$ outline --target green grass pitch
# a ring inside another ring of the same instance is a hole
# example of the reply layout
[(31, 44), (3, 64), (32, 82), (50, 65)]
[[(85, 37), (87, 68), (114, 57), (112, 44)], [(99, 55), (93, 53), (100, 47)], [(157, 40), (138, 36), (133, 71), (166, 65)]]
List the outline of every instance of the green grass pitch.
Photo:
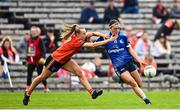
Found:
[(134, 94), (133, 91), (125, 92), (121, 92), (115, 91), (117, 92), (110, 91), (112, 92), (104, 91), (104, 94), (96, 99), (96, 100), (91, 99), (90, 95), (86, 92), (53, 92), (47, 93), (39, 92), (35, 92), (32, 94), (30, 102), (28, 106), (23, 106), (22, 104), (23, 92), (13, 92), (15, 93), (7, 92), (0, 92), (0, 109), (43, 109), (70, 109), (83, 110), (110, 109), (108, 110), (117, 109), (134, 109), (138, 110), (151, 109), (157, 109), (155, 110), (164, 109), (180, 109), (180, 91), (164, 91), (146, 92), (147, 96), (151, 99), (152, 103), (152, 105), (145, 105), (143, 101)]

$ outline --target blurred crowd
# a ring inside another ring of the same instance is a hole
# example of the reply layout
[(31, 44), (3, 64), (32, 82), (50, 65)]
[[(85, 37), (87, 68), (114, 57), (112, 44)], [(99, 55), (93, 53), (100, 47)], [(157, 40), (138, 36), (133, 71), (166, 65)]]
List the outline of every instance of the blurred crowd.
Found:
[[(37, 68), (38, 76), (41, 72), (43, 67), (42, 60), (46, 58), (46, 54), (50, 54), (60, 46), (61, 40), (60, 36), (57, 36), (52, 28), (46, 29), (46, 32), (43, 36), (40, 28), (36, 26), (32, 26), (29, 30), (29, 32), (25, 34), (19, 43), (14, 47), (12, 40), (10, 36), (2, 36), (0, 32), (0, 38), (1, 43), (0, 48), (0, 64), (1, 62), (0, 72), (3, 73), (3, 77), (7, 79), (7, 72), (9, 72), (8, 65), (17, 64), (22, 64), (27, 66), (27, 81), (26, 88), (27, 90), (31, 82), (33, 71)], [(173, 5), (169, 9), (164, 5), (162, 0), (157, 0), (157, 4), (152, 10), (153, 13), (152, 18), (152, 23), (157, 24), (161, 24), (160, 28), (158, 29), (153, 41), (150, 40), (147, 30), (137, 29), (133, 29), (131, 25), (127, 25), (124, 30), (127, 35), (132, 47), (143, 60), (151, 59), (172, 59), (174, 56), (172, 50), (170, 41), (168, 39), (174, 29), (180, 29), (180, 21), (177, 19), (180, 19), (180, 8), (179, 4), (180, 4), (179, 0), (173, 0)], [(96, 10), (96, 2), (90, 1), (88, 2), (88, 6), (83, 8), (81, 12), (81, 16), (78, 23), (85, 24), (95, 24), (108, 23), (112, 19), (117, 19), (117, 20), (121, 19), (121, 14), (135, 14), (140, 13), (140, 9), (139, 5), (138, 0), (102, 0), (102, 2), (107, 2), (108, 5), (105, 8), (103, 18), (100, 18)], [(111, 62), (109, 62), (108, 67), (108, 71), (104, 70), (102, 65), (103, 65), (101, 57), (97, 57), (92, 60), (88, 62), (86, 62), (82, 65), (82, 69), (84, 74), (87, 78), (95, 78), (108, 76), (112, 76), (114, 72)], [(69, 77), (69, 73), (62, 69), (57, 72), (57, 77)], [(19, 54), (26, 54), (26, 61), (20, 61)], [(44, 90), (49, 91), (47, 86), (47, 82), (44, 80)], [(116, 6), (117, 3), (121, 4), (122, 7)], [(156, 68), (157, 66), (156, 61), (154, 64)], [(135, 31), (134, 35), (131, 31)]]
[[(96, 2), (90, 1), (87, 7), (84, 7), (81, 12), (81, 16), (79, 22), (81, 23), (85, 23), (85, 24), (89, 23), (89, 24), (93, 23), (97, 24), (98, 23), (110, 23), (108, 22), (112, 19), (119, 19), (121, 14), (136, 14), (140, 13), (140, 7), (138, 1), (139, 0), (121, 0), (117, 1), (113, 0), (102, 0), (103, 2), (107, 2), (108, 5), (106, 6), (104, 10), (104, 14), (103, 18), (100, 18), (97, 11), (96, 10), (95, 5), (96, 7)], [(169, 7), (169, 9), (163, 4), (163, 0), (157, 0), (157, 4), (156, 5), (152, 10), (152, 22), (156, 24), (163, 23), (169, 19), (179, 19), (180, 17), (180, 5), (179, 7), (180, 1), (178, 0), (173, 0), (173, 5)], [(120, 4), (117, 6), (115, 6), (115, 4)]]

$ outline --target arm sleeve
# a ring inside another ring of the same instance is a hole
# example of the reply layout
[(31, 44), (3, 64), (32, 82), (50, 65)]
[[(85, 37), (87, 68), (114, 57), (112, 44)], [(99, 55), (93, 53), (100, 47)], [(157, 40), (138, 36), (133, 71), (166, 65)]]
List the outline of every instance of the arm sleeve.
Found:
[(130, 43), (130, 41), (129, 41), (127, 36), (124, 36), (124, 41), (127, 48), (131, 46)]
[(41, 49), (42, 53), (42, 57), (45, 58), (46, 52), (45, 43), (44, 45), (42, 38), (39, 43), (39, 45), (42, 50)]
[(103, 37), (99, 37), (95, 42), (103, 41), (105, 39)]

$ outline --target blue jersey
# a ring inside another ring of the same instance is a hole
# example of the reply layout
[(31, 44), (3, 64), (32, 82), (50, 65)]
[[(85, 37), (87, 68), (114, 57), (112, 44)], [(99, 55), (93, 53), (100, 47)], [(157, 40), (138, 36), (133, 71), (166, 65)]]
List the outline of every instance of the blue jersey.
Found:
[[(120, 67), (126, 64), (133, 59), (131, 55), (128, 50), (128, 48), (130, 45), (130, 43), (127, 36), (124, 34), (120, 32), (118, 35), (118, 37), (115, 41), (111, 42), (109, 42), (106, 44), (104, 46), (108, 53), (114, 67)], [(106, 38), (101, 37), (99, 38), (98, 38), (96, 42), (101, 41), (102, 41)], [(109, 35), (111, 36), (112, 34), (110, 33)]]

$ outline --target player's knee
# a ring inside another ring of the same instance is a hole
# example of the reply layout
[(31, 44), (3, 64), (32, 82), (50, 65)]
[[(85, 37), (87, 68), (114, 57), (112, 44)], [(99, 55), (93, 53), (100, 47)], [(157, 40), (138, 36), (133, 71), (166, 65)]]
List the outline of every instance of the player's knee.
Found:
[(139, 85), (135, 82), (137, 81), (132, 80), (128, 82), (130, 83), (129, 84), (133, 87), (137, 87)]

